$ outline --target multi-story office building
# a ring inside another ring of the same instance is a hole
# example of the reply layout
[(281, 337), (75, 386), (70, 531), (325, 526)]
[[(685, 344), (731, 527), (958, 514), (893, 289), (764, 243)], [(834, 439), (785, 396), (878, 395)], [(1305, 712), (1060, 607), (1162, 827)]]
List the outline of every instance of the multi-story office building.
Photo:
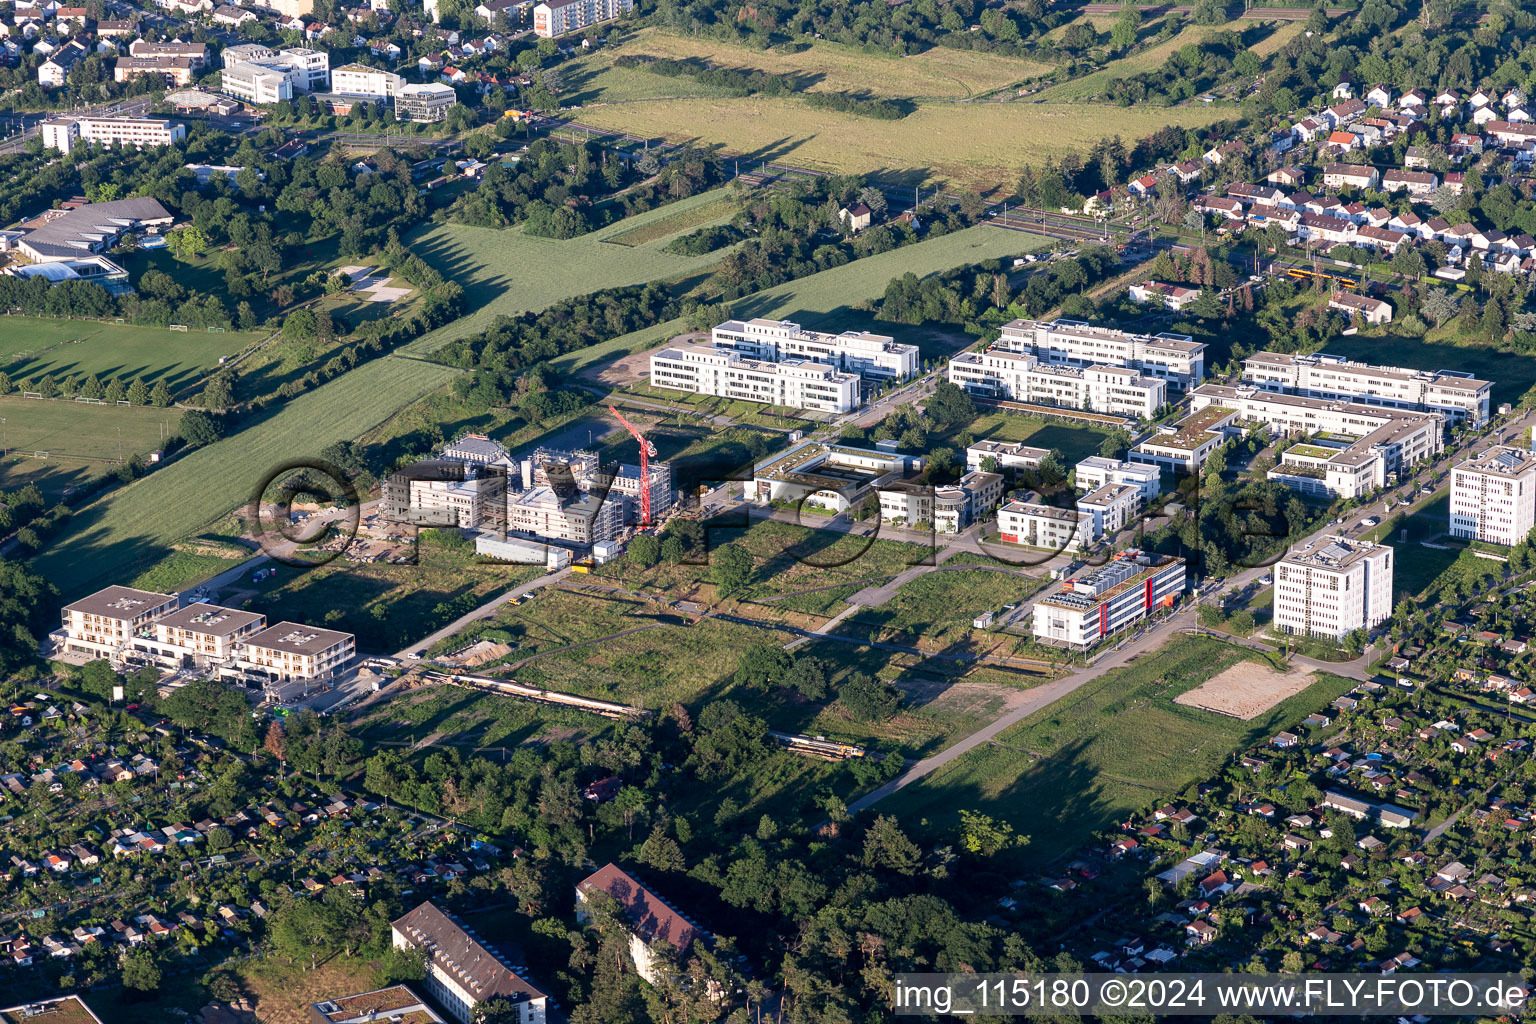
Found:
[(290, 99), (299, 94), (325, 91), (330, 82), (329, 54), (301, 47), (276, 50), (256, 44), (241, 44), (227, 48), (223, 53), (224, 69), (221, 75), (223, 92), (254, 104), (268, 104)]
[(650, 360), (650, 380), (656, 386), (793, 408), (838, 413), (851, 411), (858, 405), (859, 375), (841, 371), (828, 364), (798, 359), (775, 362), (747, 358), (734, 352), (701, 345), (681, 344), (654, 353)]
[(546, 38), (552, 38), (590, 26), (615, 19), (633, 9), (634, 0), (545, 0), (533, 8), (533, 24), (536, 35)]
[(1035, 603), (1032, 613), (1032, 630), (1037, 638), (1078, 648), (1091, 647), (1115, 632), (1143, 618), (1156, 609), (1171, 607), (1188, 585), (1184, 558), (1135, 551), (1123, 553), (1110, 563), (1062, 584), (1062, 590)]
[(730, 320), (713, 327), (710, 342), (715, 348), (736, 352), (749, 358), (776, 362), (795, 359), (824, 363), (869, 379), (904, 380), (916, 374), (920, 365), (917, 345), (896, 342), (891, 337), (865, 332), (848, 331), (836, 335), (806, 330), (798, 323), (757, 318), (748, 321)]
[(1161, 492), (1161, 472), (1157, 466), (1132, 462), (1123, 462), (1100, 456), (1092, 456), (1077, 463), (1075, 467), (1075, 485), (1078, 490), (1093, 491), (1110, 484), (1123, 484), (1135, 487), (1138, 491), (1142, 506), (1156, 498)]
[(533, 487), (520, 491), (509, 491), (507, 496), (506, 529), (508, 533), (538, 538), (567, 545), (583, 547), (615, 539), (623, 527), (623, 503), (593, 492), (578, 491), (565, 497), (551, 487)]
[(807, 441), (756, 466), (751, 494), (758, 503), (803, 501), (835, 511), (845, 511), (871, 491), (921, 471), (923, 459), (890, 451), (864, 449), (844, 445)]
[(1085, 550), (1097, 540), (1092, 515), (1075, 510), (1016, 500), (1009, 502), (998, 510), (997, 516), (1000, 539), (1004, 542), (1059, 552), (1079, 552)]
[(80, 142), (137, 147), (171, 145), (185, 140), (187, 132), (184, 124), (153, 118), (67, 117), (48, 118), (41, 126), (41, 134), (45, 148), (54, 148), (66, 155)]
[(444, 526), (468, 529), (488, 525), (505, 525), (508, 474), (506, 466), (493, 466), (448, 459), (437, 459), (414, 464), (389, 475), (384, 482), (382, 496), (386, 517), (393, 521), (421, 526)]
[[(1212, 403), (1200, 406), (1176, 425), (1161, 427), (1156, 434), (1134, 447), (1128, 455), (1133, 463), (1154, 466), (1176, 472), (1197, 473), (1210, 454), (1236, 429), (1233, 425), (1240, 415), (1237, 409)], [(1210, 385), (1205, 385), (1195, 391), (1197, 395)]]
[(398, 74), (356, 63), (351, 63), (332, 69), (330, 76), (332, 92), (338, 96), (361, 100), (380, 102), (394, 97), (405, 87), (404, 79)]
[(1049, 449), (1028, 446), (1020, 443), (986, 440), (974, 442), (967, 450), (967, 468), (974, 471), (984, 469), (986, 459), (992, 459), (997, 470), (1037, 469), (1050, 453)]
[(240, 642), (266, 628), (265, 614), (203, 603), (193, 603), (163, 616), (153, 623), (153, 636), (133, 640), (129, 646), (130, 652), (143, 655), (148, 660), (164, 666), (177, 668), (187, 665), (206, 666), (224, 663), (237, 654)]
[(1467, 423), (1475, 427), (1482, 426), (1490, 417), (1492, 382), (1475, 379), (1470, 374), (1447, 370), (1424, 371), (1356, 362), (1323, 353), (1306, 355), (1260, 352), (1244, 360), (1243, 380), (1260, 388), (1313, 398), (1351, 401), (1411, 411), (1438, 412), (1452, 425)]
[(84, 653), (103, 658), (113, 658), (121, 648), (156, 620), (177, 608), (178, 598), (174, 595), (145, 591), (122, 586), (112, 586), (64, 606), (62, 610), (62, 645), (64, 650)]
[(394, 109), (397, 119), (406, 121), (430, 123), (444, 120), (450, 107), (456, 102), (456, 94), (452, 87), (439, 83), (405, 85), (395, 95)]
[(1528, 537), (1536, 523), (1536, 456), (1526, 450), (1497, 445), (1457, 465), (1452, 472), (1450, 519), (1451, 536), (1506, 545), (1516, 545)]
[(425, 991), (460, 1024), (472, 1024), (481, 1005), (503, 999), (512, 1006), (518, 1024), (545, 1024), (549, 997), (518, 973), (525, 969), (514, 966), (482, 944), (474, 933), (429, 901), (422, 903), (392, 923), (392, 945), (398, 949), (421, 950), (425, 955)]
[(1077, 499), (1078, 513), (1085, 513), (1092, 517), (1094, 538), (1111, 536), (1135, 521), (1143, 505), (1140, 488), (1130, 484), (1108, 483)]
[(939, 534), (957, 534), (980, 518), (1001, 499), (1003, 492), (1003, 479), (1000, 473), (969, 472), (955, 485), (934, 485), (915, 481), (893, 480), (877, 488), (881, 516), (883, 521), (909, 527), (928, 528)]
[[(1280, 463), (1267, 476), (1299, 491), (1321, 497), (1357, 498), (1388, 483), (1388, 477), (1444, 450), (1444, 419), (1438, 412), (1415, 412), (1351, 401), (1329, 401), (1242, 385), (1236, 387), (1208, 384), (1196, 389), (1190, 398), (1194, 412), (1185, 424), (1204, 414), (1266, 425), (1272, 434), (1299, 440), (1284, 451)], [(1134, 451), (1131, 458), (1142, 461)]]
[(1274, 627), (1284, 633), (1325, 636), (1336, 640), (1357, 629), (1370, 630), (1392, 614), (1393, 548), (1331, 534), (1308, 539), (1288, 552), (1274, 568)]
[(682, 914), (629, 874), (611, 862), (576, 885), (576, 913), (578, 921), (585, 921), (589, 916), (588, 907), (596, 894), (605, 893), (615, 901), (627, 924), (630, 957), (639, 976), (652, 985), (658, 983), (662, 967), (654, 947), (664, 943), (677, 955), (684, 956), (702, 931)]
[(324, 681), (341, 672), (355, 656), (355, 638), (352, 634), (285, 621), (249, 635), (242, 640), (237, 658), (246, 675), (261, 675), (274, 682), (305, 681)]
[(1046, 363), (1038, 355), (995, 348), (982, 352), (968, 352), (951, 357), (948, 368), (948, 381), (972, 393), (1008, 400), (1092, 411), (1136, 418), (1151, 418), (1166, 401), (1167, 385), (1163, 379), (1144, 375), (1125, 366), (1094, 365), (1082, 368), (1060, 363)]
[(1205, 344), (1196, 342), (1188, 336), (1168, 333), (1143, 335), (1066, 319), (1043, 321), (1020, 319), (1004, 325), (994, 349), (1037, 355), (1043, 362), (1082, 367), (1099, 366), (1122, 366), (1158, 378), (1177, 388), (1188, 388), (1200, 383), (1204, 376)]

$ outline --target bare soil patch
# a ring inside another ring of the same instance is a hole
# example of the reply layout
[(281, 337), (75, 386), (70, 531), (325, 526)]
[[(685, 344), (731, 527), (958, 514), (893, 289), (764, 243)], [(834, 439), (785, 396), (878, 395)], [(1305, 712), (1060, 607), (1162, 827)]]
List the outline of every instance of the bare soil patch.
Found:
[(580, 376), (614, 387), (620, 387), (636, 383), (649, 376), (650, 356), (656, 352), (676, 344), (708, 343), (708, 335), (701, 332), (690, 332), (673, 337), (661, 345), (592, 367), (583, 372)]
[(1174, 698), (1176, 703), (1231, 716), (1243, 720), (1255, 718), (1275, 705), (1307, 688), (1314, 680), (1314, 672), (1307, 670), (1277, 671), (1267, 664), (1244, 660), (1230, 667), (1193, 689), (1187, 691)]

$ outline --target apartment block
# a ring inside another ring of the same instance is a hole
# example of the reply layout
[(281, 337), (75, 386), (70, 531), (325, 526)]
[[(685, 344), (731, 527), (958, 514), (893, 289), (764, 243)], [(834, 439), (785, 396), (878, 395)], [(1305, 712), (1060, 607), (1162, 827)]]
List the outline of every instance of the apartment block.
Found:
[(146, 630), (153, 621), (177, 608), (178, 598), (174, 595), (157, 593), (121, 586), (111, 586), (65, 606), (62, 610), (63, 649), (109, 659), (142, 630)]
[(1185, 389), (1200, 383), (1204, 377), (1205, 344), (1196, 342), (1190, 336), (1167, 333), (1147, 335), (1094, 326), (1082, 321), (1063, 319), (1044, 321), (1018, 319), (1002, 326), (1000, 338), (992, 348), (1035, 355), (1045, 362), (1081, 367), (1096, 366), (1123, 366), (1162, 380), (1175, 388)]
[(426, 977), (423, 984), (428, 994), (459, 1024), (472, 1024), (482, 1004), (504, 999), (512, 1006), (517, 1024), (545, 1024), (549, 996), (524, 978), (526, 969), (512, 964), (481, 943), (473, 931), (465, 928), (457, 919), (428, 900), (392, 922), (391, 936), (393, 948), (419, 950), (425, 953)]
[(792, 408), (836, 413), (849, 412), (857, 406), (859, 397), (859, 375), (842, 371), (826, 363), (796, 359), (777, 362), (747, 358), (737, 353), (708, 346), (683, 344), (670, 347), (653, 354), (650, 360), (650, 381), (655, 386)]
[(1042, 361), (1037, 355), (993, 348), (983, 352), (968, 352), (951, 357), (948, 368), (948, 381), (972, 393), (999, 399), (1098, 412), (1134, 418), (1151, 418), (1167, 399), (1167, 384), (1163, 379), (1144, 375), (1129, 367), (1100, 365), (1080, 367)]
[(1389, 477), (1405, 471), (1419, 461), (1444, 451), (1444, 419), (1438, 412), (1414, 412), (1350, 401), (1329, 401), (1257, 388), (1247, 384), (1235, 387), (1207, 384), (1191, 393), (1192, 417), (1216, 408), (1246, 423), (1264, 423), (1273, 435), (1298, 441), (1283, 452), (1280, 463), (1267, 476), (1299, 491), (1322, 498), (1356, 498), (1387, 484)]
[(824, 363), (868, 379), (887, 380), (904, 380), (916, 374), (920, 367), (919, 352), (916, 345), (895, 342), (891, 337), (865, 332), (848, 331), (836, 335), (806, 330), (794, 322), (756, 318), (748, 321), (731, 320), (717, 325), (711, 331), (711, 343), (715, 348), (733, 351), (749, 358), (776, 362), (795, 359)]
[(1078, 513), (1086, 513), (1091, 517), (1094, 538), (1099, 538), (1113, 535), (1134, 522), (1142, 507), (1141, 491), (1135, 486), (1128, 484), (1108, 483), (1077, 499)]
[(79, 142), (138, 147), (170, 145), (186, 140), (187, 132), (184, 124), (161, 119), (138, 118), (52, 117), (42, 123), (41, 132), (45, 148), (54, 148), (67, 155)]
[(1451, 536), (1506, 545), (1515, 545), (1524, 540), (1536, 525), (1536, 456), (1529, 451), (1505, 446), (1495, 446), (1453, 468), (1452, 475), (1450, 519)]
[(1150, 614), (1155, 609), (1171, 607), (1186, 588), (1188, 575), (1184, 558), (1134, 551), (1121, 554), (1108, 564), (1063, 583), (1061, 590), (1035, 603), (1032, 613), (1032, 631), (1037, 638), (1077, 648), (1087, 648)]
[(620, 17), (634, 8), (634, 0), (545, 0), (533, 8), (533, 24), (536, 35), (545, 38), (551, 38)]
[(704, 932), (674, 907), (632, 876), (611, 862), (576, 885), (576, 914), (578, 921), (585, 921), (589, 915), (587, 908), (599, 892), (613, 899), (628, 925), (630, 957), (639, 976), (650, 984), (656, 984), (661, 976), (655, 947), (663, 942), (679, 955), (686, 955), (693, 943)]
[(143, 39), (137, 39), (129, 44), (129, 55), (136, 58), (174, 58), (185, 59), (192, 70), (201, 70), (209, 65), (209, 56), (207, 44), (198, 42), (166, 41), (151, 41)]
[(997, 516), (1000, 538), (1003, 542), (1017, 544), (1057, 552), (1079, 552), (1085, 550), (1096, 541), (1093, 516), (1089, 513), (1018, 500), (1009, 502), (998, 510)]
[(180, 87), (190, 85), (197, 67), (191, 58), (183, 56), (130, 56), (117, 59), (113, 67), (113, 81), (119, 83), (126, 82), (137, 76), (157, 76), (163, 79), (167, 85)]
[(352, 634), (285, 621), (244, 637), (239, 660), (247, 675), (261, 675), (273, 682), (318, 681), (331, 678), (343, 670), (355, 656), (355, 638)]
[(1137, 489), (1143, 507), (1161, 494), (1161, 470), (1155, 465), (1116, 460), (1100, 456), (1092, 456), (1077, 463), (1075, 467), (1075, 486), (1080, 490), (1092, 491), (1110, 484), (1130, 485)]
[(264, 614), (205, 603), (193, 603), (170, 613), (154, 621), (152, 636), (132, 640), (128, 650), (164, 667), (204, 666), (222, 663), (236, 656), (240, 649), (240, 642), (264, 629), (267, 621)]
[(974, 471), (983, 469), (985, 460), (992, 459), (998, 470), (1036, 469), (1050, 453), (1049, 449), (1028, 446), (1021, 443), (987, 440), (974, 442), (967, 450), (967, 468)]
[(1357, 629), (1370, 630), (1392, 614), (1393, 548), (1331, 534), (1306, 540), (1286, 553), (1274, 570), (1274, 627), (1283, 633), (1324, 636), (1337, 640)]
[(1244, 360), (1243, 380), (1264, 389), (1322, 399), (1340, 399), (1400, 409), (1441, 413), (1450, 424), (1467, 423), (1475, 427), (1482, 426), (1490, 417), (1492, 382), (1477, 379), (1465, 372), (1448, 370), (1424, 371), (1356, 362), (1324, 353), (1306, 355), (1260, 352)]

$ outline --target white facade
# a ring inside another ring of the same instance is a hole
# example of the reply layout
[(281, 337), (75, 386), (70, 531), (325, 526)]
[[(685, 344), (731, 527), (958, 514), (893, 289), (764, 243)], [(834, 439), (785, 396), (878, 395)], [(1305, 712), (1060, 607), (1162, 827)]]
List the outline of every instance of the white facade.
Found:
[(443, 84), (413, 84), (402, 87), (395, 97), (395, 115), (400, 120), (429, 123), (444, 120), (448, 110), (456, 101), (456, 94), (450, 86)]
[(1130, 462), (1123, 462), (1100, 456), (1093, 456), (1080, 461), (1075, 467), (1075, 486), (1080, 490), (1092, 491), (1110, 484), (1121, 484), (1133, 486), (1138, 490), (1143, 505), (1155, 499), (1161, 492), (1161, 472), (1157, 466)]
[(1464, 422), (1481, 427), (1490, 416), (1492, 383), (1450, 370), (1425, 371), (1355, 362), (1323, 353), (1306, 355), (1260, 352), (1244, 360), (1243, 379), (1264, 389), (1326, 399), (1343, 399), (1401, 409), (1439, 412), (1452, 424)]
[(144, 591), (122, 586), (112, 586), (65, 606), (62, 610), (62, 642), (65, 649), (87, 653), (96, 657), (111, 658), (139, 632), (161, 617), (175, 610), (179, 599), (174, 595)]
[(1369, 630), (1387, 619), (1392, 613), (1393, 548), (1334, 535), (1323, 535), (1306, 541), (1289, 551), (1274, 569), (1274, 625), (1282, 633), (1325, 636), (1336, 640), (1357, 629)]
[(67, 155), (78, 142), (139, 147), (169, 145), (185, 140), (187, 134), (185, 125), (161, 119), (117, 118), (81, 118), (53, 117), (42, 123), (41, 130), (44, 148), (55, 148)]
[(676, 345), (652, 354), (650, 362), (651, 382), (654, 386), (794, 408), (836, 413), (852, 411), (858, 404), (859, 379), (856, 374), (840, 371), (827, 364), (796, 359), (777, 362), (750, 359), (735, 353), (701, 345)]
[(575, 31), (588, 26), (615, 19), (634, 8), (634, 0), (547, 0), (535, 6), (533, 14), (534, 31), (540, 37), (551, 38)]
[(1011, 501), (998, 510), (997, 516), (1000, 538), (1003, 542), (1060, 552), (1080, 552), (1089, 547), (1097, 538), (1094, 532), (1094, 517), (1089, 513), (1021, 501)]
[(976, 442), (967, 448), (967, 468), (972, 471), (985, 469), (983, 464), (988, 457), (993, 460), (998, 470), (1036, 469), (1050, 453), (1049, 449), (1028, 446), (1021, 443), (986, 440)]
[(1536, 525), (1536, 456), (1525, 450), (1500, 445), (1455, 467), (1452, 472), (1450, 530), (1452, 536), (1511, 546), (1522, 542)]
[(963, 353), (951, 358), (948, 368), (948, 381), (968, 391), (1008, 400), (1112, 414), (1135, 418), (1151, 418), (1166, 401), (1166, 384), (1162, 379), (1142, 375), (1128, 367), (1095, 365), (1084, 368), (1042, 361), (1037, 355), (993, 349), (982, 352)]
[(1077, 503), (1078, 512), (1090, 515), (1093, 523), (1093, 533), (1095, 537), (1111, 536), (1133, 522), (1142, 507), (1141, 492), (1133, 485), (1109, 483), (1080, 498)]
[(223, 55), (224, 69), (221, 74), (222, 90), (230, 96), (255, 104), (269, 104), (290, 99), (299, 94), (324, 91), (330, 84), (329, 55), (325, 52), (304, 48), (272, 49), (256, 44), (243, 44), (226, 49)]
[(1083, 576), (1064, 582), (1061, 591), (1036, 602), (1032, 611), (1032, 629), (1035, 636), (1051, 642), (1079, 648), (1091, 647), (1107, 636), (1143, 618), (1156, 609), (1170, 607), (1185, 589), (1187, 571), (1184, 559), (1139, 552), (1126, 552), (1109, 563)]
[(1205, 344), (1195, 342), (1188, 336), (1172, 334), (1143, 335), (1066, 319), (1043, 321), (1019, 319), (1002, 326), (1000, 338), (993, 348), (1036, 355), (1044, 362), (1080, 366), (1123, 366), (1163, 380), (1175, 387), (1186, 388), (1199, 384), (1204, 378)]
[(750, 358), (771, 361), (798, 359), (824, 363), (870, 379), (904, 380), (916, 374), (919, 368), (918, 346), (896, 342), (890, 337), (864, 332), (847, 331), (836, 335), (806, 330), (797, 323), (756, 318), (748, 321), (731, 320), (717, 325), (711, 331), (711, 343), (715, 348), (729, 350)]
[(404, 80), (401, 76), (388, 71), (353, 63), (333, 69), (330, 76), (332, 92), (338, 95), (362, 100), (381, 101), (396, 96), (405, 86)]

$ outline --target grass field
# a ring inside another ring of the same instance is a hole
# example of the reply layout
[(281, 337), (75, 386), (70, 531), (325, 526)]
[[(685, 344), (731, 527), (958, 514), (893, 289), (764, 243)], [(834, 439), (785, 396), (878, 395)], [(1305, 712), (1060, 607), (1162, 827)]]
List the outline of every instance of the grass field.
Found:
[(1247, 650), (1205, 638), (1180, 637), (1153, 655), (1100, 676), (1001, 734), (996, 741), (966, 753), (922, 781), (900, 791), (879, 805), (881, 813), (896, 814), (911, 828), (923, 820), (938, 830), (952, 826), (958, 807), (974, 808), (1006, 820), (1031, 840), (1021, 859), (1037, 866), (1078, 848), (1093, 834), (1135, 811), (1212, 775), (1232, 752), (1301, 719), (1353, 685), (1349, 680), (1324, 675), (1308, 689), (1248, 721), (1177, 705), (1172, 699), (1241, 659), (1260, 657)]
[(93, 375), (103, 380), (143, 378), (150, 385), (162, 379), (174, 390), (196, 380), (200, 370), (217, 365), (220, 357), (237, 353), (263, 337), (264, 333), (231, 331), (217, 334), (199, 330), (176, 332), (166, 329), (87, 321), (58, 320), (17, 316), (0, 319), (0, 368), (18, 383), (51, 374), (58, 378)]
[[(1401, 519), (1390, 519), (1365, 536), (1393, 547), (1395, 552), (1393, 580), (1394, 599), (1419, 595), (1464, 554), (1467, 542), (1449, 537), (1449, 494), (1441, 494)], [(1424, 547), (1425, 540), (1433, 542), (1437, 547)]]
[(66, 532), (33, 559), (34, 567), (52, 580), (68, 598), (105, 580), (120, 580), (164, 557), (175, 544), (248, 500), (268, 470), (284, 461), (314, 455), (331, 442), (356, 437), (400, 408), (452, 378), (458, 371), (435, 365), (386, 357), (372, 361), (288, 403), (281, 412), (211, 446), (203, 448), (77, 512)]
[(1072, 103), (1026, 103), (924, 104), (900, 121), (885, 121), (816, 108), (794, 99), (748, 97), (641, 101), (583, 108), (571, 112), (583, 123), (671, 141), (713, 144), (748, 161), (775, 160), (838, 173), (879, 173), (884, 180), (912, 185), (940, 181), (957, 187), (1004, 188), (1011, 191), (1024, 164), (1042, 165), (1048, 156), (1060, 156), (1064, 150), (1084, 150), (1103, 137), (1117, 134), (1128, 140), (1142, 137), (1167, 124), (1199, 128), (1230, 115), (1230, 111), (1210, 108), (1115, 107)]
[(247, 560), (252, 555), (249, 550), (230, 544), (189, 541), (140, 574), (128, 586), (160, 593), (174, 593), (196, 585)]
[(712, 222), (728, 219), (735, 214), (739, 206), (736, 201), (726, 196), (719, 196), (715, 201), (672, 211), (668, 215), (605, 237), (608, 243), (629, 246), (634, 246), (669, 237), (678, 233), (695, 229)]
[(673, 223), (693, 210), (717, 205), (728, 194), (722, 188), (664, 206), (575, 239), (557, 240), (526, 235), (519, 227), (503, 229), (442, 225), (411, 236), (412, 249), (466, 290), (467, 305), (473, 312), (402, 347), (405, 354), (428, 354), (449, 341), (484, 329), (498, 316), (540, 310), (563, 299), (607, 288), (688, 277), (709, 268), (721, 258), (722, 251), (691, 258), (661, 251), (668, 237), (688, 229), (680, 228), (640, 244), (605, 244), (612, 237), (633, 234), (671, 217)]
[[(1156, 69), (1183, 46), (1198, 43), (1218, 29), (1207, 26), (1188, 25), (1172, 38), (1126, 57), (1111, 61), (1102, 69), (1091, 74), (1045, 89), (1031, 98), (1057, 102), (1070, 102), (1091, 100), (1102, 95), (1111, 83), (1121, 78)], [(1151, 26), (1143, 26), (1143, 36)]]
[(840, 625), (839, 632), (912, 645), (918, 638), (949, 643), (966, 643), (973, 638), (972, 619), (984, 612), (998, 612), (1007, 604), (1019, 604), (1044, 586), (1045, 579), (1027, 578), (1012, 573), (978, 569), (926, 572), (898, 588), (891, 600), (876, 608), (861, 607)]
[(175, 431), (182, 415), (178, 409), (95, 405), (68, 401), (25, 399), (13, 395), (0, 398), (0, 436), (7, 452), (48, 453), (48, 458), (10, 456), (0, 463), (0, 487), (9, 488), (35, 483), (49, 496), (60, 496), (113, 469), (116, 459), (156, 451)]
[[(869, 312), (856, 308), (860, 302), (880, 297), (891, 279), (909, 271), (921, 277), (961, 265), (1048, 248), (1051, 240), (1035, 235), (980, 225), (866, 258), (764, 290), (730, 303), (733, 317), (767, 317), (796, 320), (815, 330), (834, 332), (866, 328), (911, 343), (931, 342), (935, 332), (931, 327), (917, 328), (875, 320)], [(687, 329), (681, 319), (637, 331), (553, 360), (550, 365), (558, 372), (572, 374), (656, 346)]]
[(1098, 454), (1106, 433), (1088, 426), (1075, 426), (1008, 412), (986, 412), (967, 427), (976, 438), (1025, 443), (1035, 447), (1060, 450), (1067, 466), (1072, 466), (1083, 459)]
[[(1051, 67), (1035, 61), (940, 47), (903, 59), (833, 42), (815, 41), (799, 52), (779, 48), (758, 50), (718, 40), (684, 36), (657, 29), (644, 29), (578, 63), (567, 81), (566, 104), (589, 104), (684, 95), (710, 95), (709, 89), (685, 78), (669, 78), (642, 71), (611, 67), (614, 57), (643, 56), (702, 61), (716, 66), (760, 71), (797, 80), (809, 92), (845, 92), (894, 98), (961, 99), (988, 92), (1046, 73)], [(638, 75), (662, 85), (632, 81)]]

